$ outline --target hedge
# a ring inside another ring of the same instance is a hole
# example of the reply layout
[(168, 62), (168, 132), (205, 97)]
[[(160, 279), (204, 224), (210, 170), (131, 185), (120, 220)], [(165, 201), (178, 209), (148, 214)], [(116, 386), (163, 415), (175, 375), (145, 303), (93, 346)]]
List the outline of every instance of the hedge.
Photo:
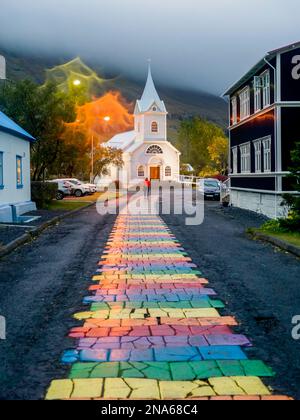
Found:
[(58, 184), (54, 183), (40, 182), (32, 182), (31, 185), (31, 191), (32, 199), (36, 204), (38, 208), (45, 208), (56, 198), (56, 194), (58, 189)]

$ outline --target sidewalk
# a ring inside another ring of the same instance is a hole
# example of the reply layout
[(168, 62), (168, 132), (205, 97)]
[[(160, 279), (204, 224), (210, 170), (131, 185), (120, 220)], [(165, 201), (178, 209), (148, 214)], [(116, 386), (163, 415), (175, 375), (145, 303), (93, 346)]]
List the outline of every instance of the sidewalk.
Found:
[(86, 312), (75, 314), (75, 319), (83, 323), (81, 327), (72, 328), (69, 336), (76, 340), (76, 349), (66, 350), (61, 361), (71, 367), (69, 379), (53, 380), (46, 395), (47, 400), (66, 399), (147, 399), (151, 400), (182, 399), (289, 399), (272, 395), (272, 391), (263, 383), (263, 379), (275, 375), (262, 361), (247, 359), (247, 348), (252, 345), (246, 336), (234, 334), (233, 328), (238, 324), (234, 318), (224, 315), (224, 306), (202, 276), (160, 217), (150, 216), (119, 216), (104, 255), (99, 263), (99, 267), (93, 279), (94, 283), (90, 288), (91, 295), (85, 298), (85, 303), (90, 306)]

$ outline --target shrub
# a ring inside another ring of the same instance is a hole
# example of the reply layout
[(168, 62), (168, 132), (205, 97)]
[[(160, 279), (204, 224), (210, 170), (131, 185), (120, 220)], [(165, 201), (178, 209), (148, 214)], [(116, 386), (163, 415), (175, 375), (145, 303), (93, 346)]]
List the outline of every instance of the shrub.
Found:
[(269, 232), (278, 232), (286, 230), (281, 226), (281, 223), (282, 219), (279, 220), (270, 220), (263, 224), (262, 228), (260, 228), (264, 231)]
[[(283, 197), (284, 201), (283, 201), (282, 205), (286, 205), (290, 210), (288, 218), (280, 221), (281, 226), (286, 229), (292, 231), (300, 231), (300, 195), (286, 194)], [(300, 142), (297, 142), (295, 150), (293, 150), (291, 154), (292, 166), (290, 169), (290, 174), (288, 177), (291, 183), (292, 187), (295, 191), (299, 191), (300, 187)]]
[(56, 183), (38, 182), (32, 182), (31, 185), (31, 190), (32, 200), (36, 203), (38, 208), (43, 209), (41, 208), (45, 208), (51, 204), (52, 200), (56, 198), (56, 194), (58, 189), (58, 185)]
[[(289, 216), (285, 219), (281, 219), (280, 222), (280, 224), (282, 228), (292, 232), (294, 231), (299, 232), (300, 230), (300, 217), (299, 208), (296, 212), (296, 210), (292, 210), (289, 212)], [(298, 197), (298, 201), (300, 201), (299, 199)]]

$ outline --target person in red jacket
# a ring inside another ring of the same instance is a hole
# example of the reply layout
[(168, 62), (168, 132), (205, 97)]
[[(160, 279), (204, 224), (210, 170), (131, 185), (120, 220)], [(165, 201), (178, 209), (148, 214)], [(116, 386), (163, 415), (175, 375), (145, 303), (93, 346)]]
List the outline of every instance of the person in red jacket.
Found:
[(151, 182), (147, 177), (144, 182), (144, 192), (145, 198), (148, 198), (150, 196), (151, 190)]

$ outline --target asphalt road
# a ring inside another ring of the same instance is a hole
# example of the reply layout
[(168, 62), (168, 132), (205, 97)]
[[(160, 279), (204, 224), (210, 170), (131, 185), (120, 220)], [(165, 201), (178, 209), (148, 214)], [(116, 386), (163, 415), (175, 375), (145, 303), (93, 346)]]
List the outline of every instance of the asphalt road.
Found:
[(45, 232), (42, 236), (0, 261), (0, 314), (6, 317), (7, 325), (7, 341), (0, 341), (0, 399), (39, 399), (44, 397), (46, 389), (52, 378), (66, 378), (65, 369), (58, 363), (63, 350), (72, 346), (72, 341), (65, 336), (73, 325), (72, 314), (82, 307), (82, 301), (90, 284), (91, 276), (94, 272), (114, 222), (115, 216), (99, 216), (93, 208), (89, 208)]
[[(0, 399), (42, 399), (52, 378), (65, 378), (67, 370), (59, 364), (61, 353), (73, 343), (66, 336), (70, 328), (74, 326), (72, 315), (82, 309), (82, 299), (86, 295), (91, 278), (115, 220), (114, 216), (99, 217), (93, 208), (89, 208), (45, 232), (41, 237), (0, 261), (0, 314), (7, 318), (7, 341), (0, 341)], [(245, 235), (245, 227), (259, 224), (262, 220), (242, 212), (230, 212), (223, 214), (215, 203), (207, 203), (205, 223), (199, 227), (185, 226), (183, 216), (164, 216), (170, 227), (209, 280), (212, 286), (227, 304), (226, 310), (228, 314), (235, 315), (241, 323), (240, 330), (254, 342), (254, 348), (249, 351), (252, 358), (262, 359), (275, 369), (277, 377), (269, 382), (278, 393), (289, 394), (300, 399), (300, 343), (291, 339), (291, 318), (300, 312), (300, 262), (292, 256), (281, 252), (269, 245), (253, 241)]]
[(184, 216), (163, 216), (165, 220), (175, 235), (183, 244), (193, 260), (199, 267), (212, 286), (226, 303), (226, 315), (235, 315), (241, 325), (238, 330), (247, 335), (255, 347), (247, 351), (251, 358), (258, 358), (269, 364), (278, 375), (269, 382), (277, 394), (288, 394), (300, 400), (300, 341), (292, 340), (292, 318), (300, 313), (300, 260), (289, 254), (281, 251), (268, 244), (250, 239), (245, 233), (247, 227), (258, 227), (262, 222), (261, 217), (249, 212), (229, 210), (225, 212), (221, 210), (219, 204), (206, 203), (205, 222), (199, 227), (185, 225)]

